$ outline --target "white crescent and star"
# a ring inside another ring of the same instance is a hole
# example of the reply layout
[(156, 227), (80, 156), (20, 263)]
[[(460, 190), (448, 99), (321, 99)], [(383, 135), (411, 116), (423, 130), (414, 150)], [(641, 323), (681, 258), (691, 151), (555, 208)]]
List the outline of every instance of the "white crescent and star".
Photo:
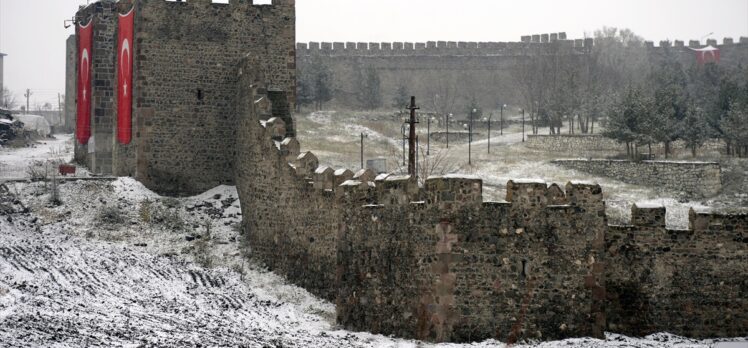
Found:
[(125, 38), (122, 43), (122, 46), (120, 54), (120, 77), (123, 82), (123, 86), (124, 96), (128, 96), (128, 82), (126, 77), (128, 76), (130, 72), (131, 52), (129, 40)]
[[(81, 76), (83, 81), (87, 81), (89, 73), (90, 61), (89, 53), (87, 48), (84, 48), (81, 55)], [(83, 82), (83, 100), (86, 101), (87, 99), (87, 88), (86, 90), (87, 83)]]

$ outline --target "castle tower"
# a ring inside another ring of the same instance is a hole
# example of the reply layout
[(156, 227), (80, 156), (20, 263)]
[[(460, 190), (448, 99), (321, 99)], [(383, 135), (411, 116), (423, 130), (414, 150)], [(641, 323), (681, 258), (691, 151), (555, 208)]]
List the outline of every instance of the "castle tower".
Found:
[[(273, 106), (273, 116), (284, 120), (287, 133), (293, 134), (293, 123), (290, 114), (295, 102), (295, 5), (294, 0), (275, 0), (269, 5), (255, 4), (251, 1), (232, 0), (227, 3), (215, 3), (209, 0), (170, 1), (164, 0), (121, 0), (117, 2), (100, 0), (80, 9), (75, 16), (81, 24), (93, 21), (91, 132), (94, 141), (76, 147), (76, 159), (95, 173), (135, 177), (151, 189), (161, 193), (178, 195), (197, 193), (222, 184), (234, 183), (236, 128), (237, 119), (235, 109), (240, 62), (248, 60), (267, 77), (264, 83), (267, 95)], [(132, 66), (132, 111), (130, 128), (123, 128), (133, 136), (129, 144), (118, 141), (118, 90), (121, 66), (118, 52), (118, 16), (133, 12)], [(78, 75), (76, 70), (68, 73), (68, 83), (74, 86), (72, 79)], [(67, 41), (71, 49), (76, 45), (74, 39)], [(79, 66), (75, 60), (71, 67), (78, 70)]]

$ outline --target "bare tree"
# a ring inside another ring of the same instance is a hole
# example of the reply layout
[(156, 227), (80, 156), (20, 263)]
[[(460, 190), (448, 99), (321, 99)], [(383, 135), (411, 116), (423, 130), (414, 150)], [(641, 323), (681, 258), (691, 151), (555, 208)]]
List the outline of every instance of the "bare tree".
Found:
[(455, 109), (455, 104), (459, 93), (456, 79), (454, 75), (451, 74), (447, 77), (436, 78), (429, 86), (427, 90), (428, 96), (427, 100), (433, 109), (433, 111), (445, 118), (444, 122), (447, 122), (446, 118), (450, 113), (454, 113)]
[(0, 92), (0, 107), (10, 110), (15, 108), (19, 105), (16, 98), (8, 88), (3, 88)]
[(542, 83), (543, 68), (542, 59), (538, 50), (528, 45), (524, 51), (524, 55), (520, 57), (516, 68), (513, 72), (514, 78), (519, 90), (523, 105), (526, 112), (528, 112), (531, 122), (532, 134), (538, 134), (538, 110), (540, 101), (543, 99), (544, 89)]

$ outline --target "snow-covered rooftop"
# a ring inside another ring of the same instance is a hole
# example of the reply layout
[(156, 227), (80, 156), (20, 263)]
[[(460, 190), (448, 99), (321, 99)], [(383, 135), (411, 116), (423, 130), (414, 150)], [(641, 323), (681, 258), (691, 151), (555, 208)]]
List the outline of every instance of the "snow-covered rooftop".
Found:
[(517, 184), (547, 184), (546, 180), (540, 179), (520, 178), (522, 179), (512, 179), (511, 181)]

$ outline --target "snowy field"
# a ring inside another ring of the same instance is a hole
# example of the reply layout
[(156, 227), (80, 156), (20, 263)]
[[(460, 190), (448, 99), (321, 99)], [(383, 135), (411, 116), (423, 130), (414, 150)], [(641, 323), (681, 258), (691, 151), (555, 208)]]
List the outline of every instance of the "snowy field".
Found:
[[(452, 142), (447, 150), (445, 143), (433, 141), (428, 145), (423, 139), (419, 145), (419, 155), (423, 158), (429, 145), (431, 158), (437, 158), (442, 164), (434, 174), (456, 173), (477, 175), (484, 180), (484, 198), (488, 200), (504, 200), (506, 193), (506, 183), (512, 179), (540, 179), (550, 183), (556, 183), (563, 187), (570, 181), (585, 181), (599, 183), (603, 188), (610, 224), (624, 224), (629, 222), (632, 203), (657, 203), (667, 207), (667, 223), (669, 228), (684, 229), (688, 228), (688, 212), (691, 207), (702, 208), (721, 204), (712, 200), (685, 200), (680, 192), (666, 192), (653, 188), (625, 183), (620, 181), (554, 165), (549, 162), (554, 159), (569, 157), (569, 154), (552, 154), (527, 148), (522, 142), (521, 125), (514, 124), (504, 129), (503, 136), (494, 126), (491, 142), (491, 154), (488, 153), (488, 142), (485, 129), (476, 130), (483, 135), (473, 140), (471, 147), (465, 142)], [(367, 121), (367, 115), (327, 111), (297, 116), (298, 137), (303, 151), (311, 151), (317, 155), (321, 164), (337, 168), (345, 167), (354, 170), (360, 168), (360, 132), (369, 135), (364, 140), (366, 158), (387, 158), (388, 170), (404, 170), (402, 155), (402, 141), (397, 123)], [(419, 138), (427, 139), (425, 126), (422, 122), (419, 126)], [(594, 153), (579, 153), (577, 157), (599, 157), (606, 154)], [(432, 131), (446, 131), (432, 124)], [(471, 151), (472, 166), (468, 164), (469, 147)]]
[(0, 180), (12, 178), (23, 178), (28, 176), (29, 167), (35, 163), (41, 164), (46, 163), (60, 163), (67, 162), (72, 159), (73, 151), (72, 134), (57, 134), (54, 139), (50, 139), (39, 142), (35, 146), (22, 148), (0, 147)]
[[(0, 187), (0, 347), (325, 347), (505, 347), (501, 342), (491, 341), (461, 345), (453, 344), (435, 345), (365, 333), (348, 332), (334, 325), (334, 305), (317, 298), (248, 260), (244, 255), (237, 223), (241, 220), (240, 206), (235, 188), (223, 185), (198, 196), (178, 199), (158, 196), (133, 179), (121, 178), (116, 180), (74, 181), (61, 183), (59, 187), (60, 204), (51, 203), (52, 186), (44, 183), (6, 183)], [(519, 347), (747, 347), (746, 338), (718, 340), (693, 340), (667, 334), (658, 334), (642, 338), (631, 338), (609, 333), (605, 340), (584, 338), (542, 343), (528, 342)], [(46, 156), (57, 142), (37, 146), (33, 152), (23, 148), (16, 153), (4, 153), (5, 160), (28, 156), (35, 158)]]

